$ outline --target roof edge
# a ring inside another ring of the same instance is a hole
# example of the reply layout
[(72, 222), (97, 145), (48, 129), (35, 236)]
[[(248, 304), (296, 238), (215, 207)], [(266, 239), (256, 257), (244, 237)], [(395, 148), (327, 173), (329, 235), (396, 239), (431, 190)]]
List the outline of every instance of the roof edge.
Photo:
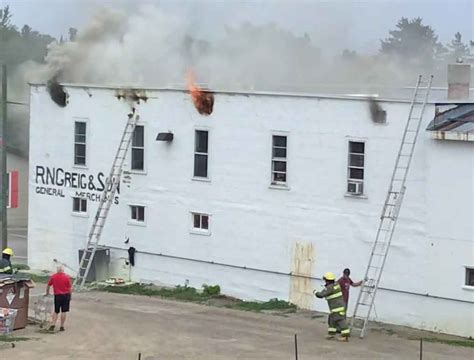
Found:
[[(386, 97), (382, 97), (377, 94), (354, 93), (344, 94), (318, 93), (263, 91), (254, 91), (213, 89), (211, 90), (202, 85), (205, 91), (209, 91), (216, 94), (251, 96), (249, 95), (260, 96), (290, 97), (305, 98), (335, 99), (342, 100), (360, 100), (384, 102), (403, 103), (411, 103), (411, 98), (403, 99), (392, 98)], [(133, 90), (179, 92), (186, 93), (189, 91), (183, 87), (141, 87), (137, 86), (111, 85), (102, 85), (73, 83), (61, 83), (61, 85), (67, 88), (100, 89), (105, 90)], [(474, 103), (474, 99), (467, 99), (463, 100), (429, 100), (427, 104), (465, 104)], [(36, 83), (30, 82), (29, 86), (47, 86), (47, 83)], [(401, 89), (411, 89), (411, 87), (404, 87)]]

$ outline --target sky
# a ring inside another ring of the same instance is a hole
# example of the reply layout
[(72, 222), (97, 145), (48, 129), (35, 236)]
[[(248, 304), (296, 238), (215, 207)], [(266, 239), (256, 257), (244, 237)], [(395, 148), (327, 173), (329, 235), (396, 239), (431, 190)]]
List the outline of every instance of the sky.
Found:
[(379, 46), (379, 40), (387, 37), (388, 33), (402, 16), (410, 18), (423, 17), (424, 23), (432, 26), (443, 43), (449, 42), (457, 31), (461, 32), (464, 41), (474, 40), (474, 0), (323, 0), (152, 0), (0, 0), (0, 6), (10, 5), (13, 16), (13, 21), (19, 28), (26, 23), (34, 29), (58, 38), (62, 35), (67, 37), (69, 26), (80, 29), (86, 25), (90, 17), (103, 6), (125, 9), (130, 12), (134, 12), (140, 4), (155, 4), (171, 14), (181, 16), (189, 27), (189, 31), (198, 36), (212, 38), (218, 36), (225, 26), (236, 26), (247, 21), (256, 24), (275, 23), (299, 35), (308, 34), (316, 45), (322, 48), (328, 48), (334, 53), (346, 48), (367, 53), (375, 53)]

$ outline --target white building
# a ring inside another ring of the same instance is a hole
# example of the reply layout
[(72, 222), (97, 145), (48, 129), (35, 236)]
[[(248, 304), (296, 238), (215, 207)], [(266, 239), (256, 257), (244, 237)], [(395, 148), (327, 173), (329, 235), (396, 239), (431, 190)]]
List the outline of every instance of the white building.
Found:
[[(148, 99), (134, 105), (142, 118), (125, 168), (132, 174), (124, 177), (102, 236), (102, 244), (111, 248), (113, 274), (122, 271), (129, 246), (136, 248), (136, 263), (131, 272), (132, 279), (174, 285), (188, 283), (199, 288), (203, 283), (220, 285), (223, 293), (245, 299), (267, 300), (275, 297), (291, 301), (302, 307), (325, 311), (328, 305), (312, 296), (313, 289), (321, 286), (320, 278), (325, 271), (340, 272), (350, 266), (355, 281), (363, 277), (409, 109), (409, 100), (378, 99), (377, 103), (386, 113), (386, 122), (373, 122), (367, 99), (347, 96), (284, 95), (215, 92), (214, 110), (210, 116), (202, 116), (195, 109), (189, 95), (182, 90), (139, 90)], [(407, 184), (407, 192), (376, 302), (377, 320), (465, 336), (474, 335), (474, 143), (468, 136), (458, 141), (439, 140), (446, 131), (425, 131), (435, 115), (436, 103), (428, 103)], [(68, 96), (67, 107), (56, 106), (44, 85), (31, 85), (29, 236), (29, 265), (34, 268), (49, 268), (55, 258), (77, 269), (78, 249), (82, 249), (130, 109), (130, 104), (117, 96), (122, 90), (103, 87), (64, 85)], [(173, 141), (156, 141), (157, 133), (173, 132)], [(354, 306), (358, 289), (352, 289), (350, 308)], [(358, 187), (363, 194), (349, 193)]]

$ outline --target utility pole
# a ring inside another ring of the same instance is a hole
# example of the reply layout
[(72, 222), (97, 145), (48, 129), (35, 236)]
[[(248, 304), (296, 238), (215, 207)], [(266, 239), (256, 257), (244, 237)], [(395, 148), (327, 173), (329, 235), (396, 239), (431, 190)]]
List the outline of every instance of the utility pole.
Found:
[(7, 171), (6, 132), (7, 110), (7, 72), (6, 65), (2, 65), (2, 81), (0, 121), (0, 216), (2, 250), (8, 246), (7, 234), (7, 202), (8, 186)]

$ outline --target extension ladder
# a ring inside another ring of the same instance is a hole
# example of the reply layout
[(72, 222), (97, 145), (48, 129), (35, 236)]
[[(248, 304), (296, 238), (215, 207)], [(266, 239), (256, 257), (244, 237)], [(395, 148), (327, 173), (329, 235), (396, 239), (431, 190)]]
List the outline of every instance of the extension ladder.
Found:
[(79, 263), (79, 269), (74, 282), (74, 288), (82, 289), (86, 281), (87, 276), (90, 270), (95, 253), (100, 240), (103, 229), (116, 192), (119, 185), (123, 166), (133, 135), (139, 117), (134, 109), (133, 112), (128, 115), (128, 119), (117, 150), (109, 176), (106, 180), (105, 188), (101, 196), (97, 211), (88, 235), (87, 243)]
[(366, 332), (371, 312), (374, 305), (374, 301), (397, 222), (399, 213), (405, 192), (405, 184), (412, 159), (424, 112), (431, 88), (433, 77), (431, 74), (429, 81), (423, 81), (421, 74), (418, 79), (412, 100), (408, 118), (404, 131), (401, 144), (399, 149), (386, 198), (381, 215), (376, 237), (372, 247), (370, 256), (363, 283), (361, 287), (351, 322), (351, 328), (355, 330), (360, 330), (360, 337), (363, 338)]

